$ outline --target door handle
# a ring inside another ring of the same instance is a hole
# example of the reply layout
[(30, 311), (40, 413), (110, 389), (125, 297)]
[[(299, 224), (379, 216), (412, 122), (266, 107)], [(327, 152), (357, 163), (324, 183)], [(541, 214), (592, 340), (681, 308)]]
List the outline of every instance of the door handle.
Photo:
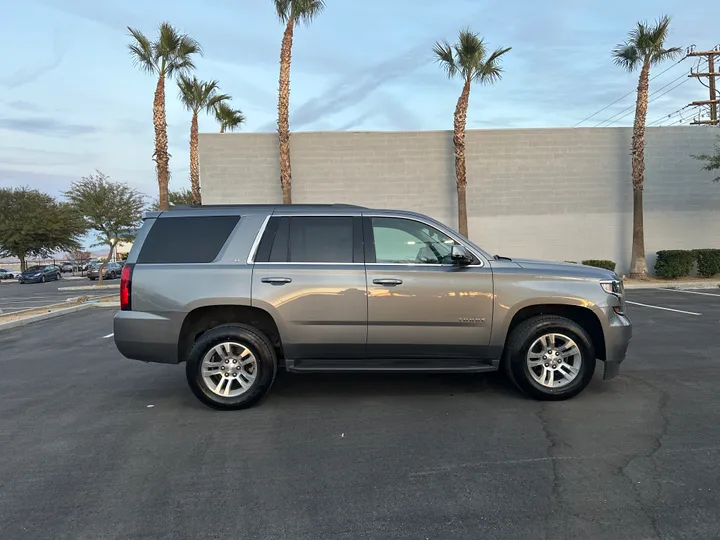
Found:
[(266, 278), (261, 278), (261, 282), (263, 283), (267, 283), (275, 285), (281, 285), (292, 282), (292, 278), (282, 277), (264, 277)]
[(401, 279), (397, 279), (393, 278), (391, 279), (375, 279), (374, 278), (373, 283), (379, 285), (394, 286), (399, 285), (403, 283)]

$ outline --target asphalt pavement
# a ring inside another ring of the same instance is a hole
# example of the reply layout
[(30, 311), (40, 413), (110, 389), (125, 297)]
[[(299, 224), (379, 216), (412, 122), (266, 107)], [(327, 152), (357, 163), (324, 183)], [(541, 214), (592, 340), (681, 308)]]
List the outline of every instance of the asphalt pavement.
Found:
[[(57, 290), (62, 287), (68, 287), (97, 284), (97, 281), (92, 281), (85, 277), (81, 279), (69, 279), (65, 278), (58, 281), (50, 281), (45, 283), (27, 284), (20, 284), (16, 282), (0, 283), (0, 315), (62, 302), (69, 298), (76, 297), (82, 295), (95, 296), (99, 295), (94, 291), (80, 291), (76, 290), (70, 291)], [(119, 289), (119, 280), (105, 280), (103, 284), (116, 284)], [(112, 294), (114, 289), (110, 289), (102, 293)]]
[(96, 309), (0, 333), (0, 539), (72, 540), (299, 539), (608, 539), (711, 539), (720, 537), (720, 348), (716, 332), (720, 316), (720, 296), (661, 291), (629, 291), (635, 336), (620, 376), (610, 381), (595, 380), (581, 395), (565, 403), (537, 403), (518, 394), (501, 375), (282, 375), (262, 404), (247, 411), (220, 412), (205, 408), (187, 389), (183, 366), (150, 365), (121, 358), (110, 337), (113, 311)]

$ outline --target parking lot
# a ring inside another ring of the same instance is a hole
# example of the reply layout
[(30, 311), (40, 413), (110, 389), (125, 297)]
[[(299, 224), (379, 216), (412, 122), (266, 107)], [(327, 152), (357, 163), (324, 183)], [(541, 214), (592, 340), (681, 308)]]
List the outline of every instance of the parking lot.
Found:
[[(505, 539), (708, 539), (720, 537), (720, 346), (720, 291), (628, 291), (635, 336), (620, 375), (609, 382), (597, 378), (577, 399), (556, 403), (539, 403), (520, 396), (500, 375), (281, 375), (262, 404), (247, 411), (217, 412), (202, 406), (187, 389), (183, 367), (146, 364), (123, 359), (111, 339), (113, 311), (96, 309), (0, 333), (0, 538), (4, 539), (292, 539)], [(4, 305), (13, 286), (0, 286)]]
[[(86, 278), (78, 279), (69, 279), (65, 278), (58, 281), (20, 285), (16, 281), (0, 284), (0, 315), (62, 302), (70, 298), (83, 295), (94, 296), (99, 296), (95, 291), (87, 290), (58, 290), (61, 288), (97, 284)], [(119, 288), (119, 280), (108, 280), (104, 284), (113, 284)], [(108, 295), (112, 293), (113, 289), (104, 292)]]

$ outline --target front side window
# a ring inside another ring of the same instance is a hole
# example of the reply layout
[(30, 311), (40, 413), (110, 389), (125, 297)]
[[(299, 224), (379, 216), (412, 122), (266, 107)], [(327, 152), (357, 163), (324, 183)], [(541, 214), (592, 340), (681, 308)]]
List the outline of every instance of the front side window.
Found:
[(374, 241), (376, 262), (388, 264), (452, 264), (451, 252), (453, 245), (458, 244), (452, 238), (432, 227), (417, 221), (399, 218), (371, 218)]

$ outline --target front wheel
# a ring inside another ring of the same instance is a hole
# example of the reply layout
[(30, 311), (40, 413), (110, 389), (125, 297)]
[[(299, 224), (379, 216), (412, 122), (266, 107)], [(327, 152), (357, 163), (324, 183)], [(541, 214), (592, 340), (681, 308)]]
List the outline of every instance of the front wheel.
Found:
[(577, 323), (563, 317), (549, 315), (533, 317), (521, 323), (511, 331), (506, 344), (504, 361), (506, 370), (510, 378), (518, 388), (535, 399), (546, 400), (563, 400), (576, 396), (588, 385), (594, 374), (596, 362), (595, 352), (589, 334)]
[(249, 407), (261, 400), (271, 387), (277, 373), (277, 361), (274, 348), (267, 337), (254, 327), (237, 324), (229, 324), (217, 327), (204, 333), (195, 343), (187, 359), (186, 374), (189, 385), (195, 396), (208, 407), (224, 410), (235, 410)]
[(46, 279), (44, 275), (42, 276), (41, 277), (40, 283), (41, 281), (41, 283), (45, 283), (46, 281)]

